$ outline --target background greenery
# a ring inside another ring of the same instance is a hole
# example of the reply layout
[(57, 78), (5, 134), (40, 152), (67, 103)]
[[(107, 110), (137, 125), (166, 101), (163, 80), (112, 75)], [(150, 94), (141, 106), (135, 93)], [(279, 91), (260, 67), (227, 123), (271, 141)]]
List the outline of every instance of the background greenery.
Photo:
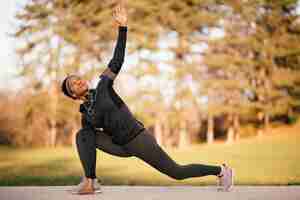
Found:
[[(269, 135), (248, 139), (243, 139), (237, 144), (230, 144), (218, 143), (210, 145), (195, 145), (190, 148), (181, 150), (175, 149), (166, 149), (169, 154), (179, 163), (184, 164), (196, 163), (211, 164), (218, 164), (226, 162), (234, 168), (236, 176), (234, 181), (239, 185), (292, 185), (300, 183), (300, 161), (299, 147), (300, 143), (299, 124), (298, 127), (289, 127), (274, 129), (271, 136)], [(83, 172), (75, 149), (64, 147), (52, 149), (46, 148), (34, 149), (28, 148), (16, 149), (0, 146), (0, 185), (4, 186), (11, 185), (74, 185), (79, 183), (80, 177)], [(103, 185), (214, 185), (216, 180), (214, 177), (198, 178), (194, 178), (178, 181), (172, 179), (160, 173), (135, 157), (127, 158), (121, 158), (97, 151), (97, 177), (101, 180)]]

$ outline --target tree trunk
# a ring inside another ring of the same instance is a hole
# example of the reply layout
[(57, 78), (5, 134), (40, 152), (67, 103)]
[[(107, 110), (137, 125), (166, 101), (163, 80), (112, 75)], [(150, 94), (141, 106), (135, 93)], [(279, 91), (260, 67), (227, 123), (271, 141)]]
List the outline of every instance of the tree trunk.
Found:
[(263, 127), (262, 123), (263, 125), (264, 113), (263, 112), (259, 112), (257, 115), (258, 121), (258, 125), (257, 136), (260, 137), (263, 135), (263, 132), (262, 125)]
[(170, 128), (169, 121), (167, 120), (165, 120), (163, 126), (162, 141), (162, 145), (165, 146), (166, 146), (166, 142), (168, 138), (168, 136), (169, 136), (171, 132), (170, 131), (171, 129)]
[(233, 143), (234, 137), (234, 131), (233, 118), (233, 114), (229, 114), (228, 116), (228, 120), (230, 124), (230, 125), (227, 132), (227, 136), (226, 143), (229, 144)]
[(266, 112), (264, 116), (264, 133), (268, 134), (267, 133), (269, 132), (270, 120), (269, 114)]
[(209, 115), (208, 118), (208, 122), (207, 137), (207, 142), (208, 144), (212, 144), (214, 141), (214, 120), (213, 115)]
[(56, 124), (56, 120), (54, 119), (52, 119), (50, 123), (51, 124), (50, 133), (50, 147), (55, 147), (56, 143), (57, 133)]
[(172, 135), (170, 131), (168, 135), (167, 134), (164, 140), (164, 146), (168, 148), (171, 148), (173, 146), (173, 142), (174, 138), (173, 140), (174, 134), (175, 136), (177, 134), (176, 130), (173, 129), (173, 133)]
[(79, 130), (79, 128), (77, 124), (78, 123), (73, 123), (72, 125), (71, 132), (72, 136), (71, 134), (71, 141), (72, 139), (71, 143), (73, 148), (76, 149), (77, 149), (76, 140), (76, 136)]
[(58, 97), (58, 93), (55, 82), (54, 82), (51, 84), (50, 95), (51, 100), (50, 105), (51, 109), (50, 120), (50, 137), (49, 139), (50, 143), (50, 147), (55, 147), (57, 135), (57, 130), (56, 126), (57, 122), (56, 115), (57, 117), (57, 111)]
[(161, 139), (163, 139), (162, 134), (162, 128), (161, 124), (158, 120), (155, 122), (154, 131), (156, 140), (159, 145), (162, 145), (163, 140)]
[(228, 144), (232, 144), (234, 140), (234, 130), (233, 126), (230, 126), (228, 129), (227, 133), (227, 137), (226, 142)]
[(179, 141), (178, 146), (180, 149), (185, 148), (190, 144), (187, 132), (187, 128), (186, 125), (187, 125), (186, 121), (182, 120), (181, 120), (180, 124), (179, 137)]
[(234, 140), (239, 140), (240, 136), (240, 125), (239, 116), (240, 115), (236, 114), (235, 113), (233, 121), (234, 131), (235, 137), (234, 135)]

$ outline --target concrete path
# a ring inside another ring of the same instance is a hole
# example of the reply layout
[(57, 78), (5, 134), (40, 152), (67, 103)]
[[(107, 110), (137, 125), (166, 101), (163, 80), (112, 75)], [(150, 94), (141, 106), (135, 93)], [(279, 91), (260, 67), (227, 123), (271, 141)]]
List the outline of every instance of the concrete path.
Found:
[(0, 200), (75, 200), (79, 199), (90, 200), (98, 199), (109, 200), (281, 200), (285, 199), (292, 200), (300, 200), (300, 186), (237, 186), (230, 192), (218, 192), (215, 187), (207, 186), (209, 187), (195, 186), (170, 186), (166, 187), (140, 186), (102, 186), (102, 193), (94, 195), (73, 195), (68, 190), (72, 189), (72, 186), (65, 186), (35, 187), (32, 186), (28, 187), (0, 187)]

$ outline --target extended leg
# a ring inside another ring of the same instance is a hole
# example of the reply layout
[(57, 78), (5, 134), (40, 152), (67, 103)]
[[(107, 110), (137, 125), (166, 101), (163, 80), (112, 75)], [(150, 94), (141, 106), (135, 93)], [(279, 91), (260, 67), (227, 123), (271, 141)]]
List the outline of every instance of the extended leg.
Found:
[(198, 164), (180, 165), (170, 158), (166, 152), (158, 145), (154, 137), (145, 130), (139, 135), (123, 147), (124, 149), (133, 155), (141, 159), (156, 169), (165, 174), (175, 179), (179, 180), (192, 177), (198, 177), (210, 175), (218, 175), (221, 171), (221, 167), (217, 166), (214, 166)]

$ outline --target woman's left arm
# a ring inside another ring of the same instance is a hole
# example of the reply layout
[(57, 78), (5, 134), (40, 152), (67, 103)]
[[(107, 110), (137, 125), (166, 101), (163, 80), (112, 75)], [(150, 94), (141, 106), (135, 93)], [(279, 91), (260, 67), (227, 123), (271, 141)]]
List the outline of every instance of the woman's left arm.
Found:
[(116, 8), (114, 11), (114, 18), (116, 23), (118, 24), (119, 28), (117, 43), (115, 48), (113, 57), (110, 61), (108, 65), (108, 68), (101, 74), (103, 75), (107, 75), (110, 79), (114, 80), (117, 75), (121, 69), (122, 66), (124, 61), (126, 45), (127, 35), (127, 14), (123, 4), (121, 2)]

